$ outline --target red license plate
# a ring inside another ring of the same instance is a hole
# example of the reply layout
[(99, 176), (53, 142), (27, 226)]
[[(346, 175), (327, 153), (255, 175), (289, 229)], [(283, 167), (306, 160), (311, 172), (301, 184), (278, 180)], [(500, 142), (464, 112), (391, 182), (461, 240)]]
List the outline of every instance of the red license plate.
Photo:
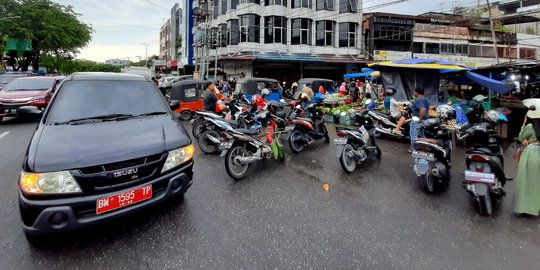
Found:
[(111, 211), (131, 205), (152, 198), (152, 185), (148, 185), (142, 187), (121, 193), (107, 197), (98, 199), (96, 202), (96, 214), (100, 214)]

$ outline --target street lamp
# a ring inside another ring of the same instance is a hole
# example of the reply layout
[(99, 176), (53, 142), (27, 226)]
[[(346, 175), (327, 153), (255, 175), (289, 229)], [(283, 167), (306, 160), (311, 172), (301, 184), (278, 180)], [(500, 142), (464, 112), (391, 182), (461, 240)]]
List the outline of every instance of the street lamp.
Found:
[(21, 19), (21, 16), (9, 16), (11, 17), (6, 17), (0, 18), (0, 20), (15, 19)]

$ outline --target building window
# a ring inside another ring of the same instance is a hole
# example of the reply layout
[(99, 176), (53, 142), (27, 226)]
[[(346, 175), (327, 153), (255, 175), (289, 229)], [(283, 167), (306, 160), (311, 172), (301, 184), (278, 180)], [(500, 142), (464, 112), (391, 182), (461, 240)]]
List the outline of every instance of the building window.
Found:
[(286, 36), (287, 32), (286, 30), (287, 18), (283, 17), (275, 16), (269, 16), (265, 18), (265, 31), (264, 29), (265, 37), (265, 43), (281, 43), (286, 44)]
[(339, 23), (339, 47), (356, 47), (356, 23), (351, 23), (347, 22), (349, 23)]
[(292, 8), (311, 8), (312, 6), (312, 0), (292, 0)]
[(219, 37), (218, 39), (220, 48), (221, 47), (226, 47), (227, 45), (227, 24), (223, 23), (224, 24), (219, 24)]
[(331, 21), (317, 21), (316, 24), (316, 46), (334, 46), (334, 34), (335, 22)]
[(215, 20), (218, 17), (219, 13), (219, 0), (214, 0), (213, 3), (213, 14)]
[(538, 58), (538, 49), (532, 48), (520, 48), (519, 51), (519, 58), (522, 59), (533, 60), (537, 60)]
[(424, 53), (424, 51), (423, 47), (424, 43), (420, 42), (414, 42), (413, 45), (413, 53)]
[(464, 44), (458, 44), (456, 45), (455, 46), (455, 53), (459, 55), (468, 55), (468, 45)]
[(286, 7), (287, 7), (287, 0), (264, 0), (265, 6), (274, 5), (282, 5)]
[(238, 4), (238, 0), (231, 0), (231, 10), (233, 9), (237, 9), (236, 8)]
[(316, 0), (316, 10), (334, 10), (334, 0)]
[(221, 13), (219, 14), (223, 15), (226, 14), (227, 10), (227, 0), (221, 0)]
[(426, 43), (426, 48), (425, 50), (427, 54), (439, 54), (440, 52), (440, 44), (436, 43)]
[(230, 45), (237, 45), (239, 42), (239, 20), (235, 19), (231, 20), (228, 20), (227, 23), (227, 44)]
[(218, 32), (219, 32), (219, 28), (217, 27), (212, 27), (210, 30), (210, 48), (212, 49), (216, 49), (219, 43), (218, 41), (219, 37)]
[(304, 44), (311, 45), (312, 43), (311, 39), (312, 33), (312, 20), (310, 19), (301, 18), (297, 19), (292, 19), (291, 22), (292, 27), (291, 36), (291, 44), (294, 45)]
[(240, 0), (240, 4), (250, 3), (259, 4), (259, 1), (257, 0)]
[(240, 42), (259, 42), (260, 32), (260, 16), (252, 14), (245, 15), (239, 16), (240, 24)]
[(358, 8), (357, 7), (357, 0), (339, 0), (339, 13), (356, 13)]

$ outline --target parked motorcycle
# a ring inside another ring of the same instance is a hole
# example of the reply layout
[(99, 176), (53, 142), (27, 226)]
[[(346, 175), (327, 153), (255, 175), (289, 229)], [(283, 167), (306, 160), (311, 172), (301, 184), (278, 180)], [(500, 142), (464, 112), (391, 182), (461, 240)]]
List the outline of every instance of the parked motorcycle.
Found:
[(397, 122), (399, 121), (399, 118), (395, 119), (389, 114), (374, 110), (369, 111), (369, 115), (373, 120), (375, 128), (377, 134), (383, 134), (398, 138), (408, 137), (410, 124), (411, 120), (410, 116), (412, 112), (411, 104), (406, 104), (401, 112), (403, 113), (401, 114), (407, 118), (405, 122), (400, 129), (401, 135), (394, 132), (394, 130), (397, 126)]
[(382, 154), (380, 149), (376, 142), (375, 135), (375, 128), (373, 124), (373, 120), (369, 116), (367, 111), (363, 111), (356, 114), (355, 121), (361, 126), (358, 129), (354, 128), (336, 127), (336, 133), (338, 138), (333, 141), (336, 145), (336, 157), (339, 159), (341, 166), (346, 173), (351, 173), (355, 170), (357, 165), (362, 163), (370, 156), (374, 156), (378, 159), (380, 159)]
[[(289, 124), (285, 130), (290, 133), (288, 139), (289, 145), (293, 153), (300, 153), (310, 144), (319, 139), (324, 139), (325, 143), (329, 143), (329, 137), (327, 129), (324, 123), (323, 114), (317, 108), (317, 104), (309, 104), (305, 110), (299, 105), (296, 105), (291, 112), (288, 117)], [(304, 117), (306, 111), (310, 118)]]
[(248, 127), (246, 123), (242, 123), (242, 115), (245, 111), (249, 110), (249, 103), (242, 94), (241, 96), (238, 96), (226, 103), (228, 109), (226, 112), (219, 114), (213, 112), (205, 111), (196, 111), (194, 116), (190, 123), (191, 123), (192, 127), (192, 133), (195, 139), (199, 139), (201, 134), (205, 129), (208, 121), (205, 121), (205, 117), (209, 118), (218, 119), (233, 119), (237, 121), (241, 124), (241, 128), (246, 128)]
[(465, 173), (464, 188), (469, 192), (477, 206), (478, 211), (482, 215), (488, 216), (493, 213), (493, 201), (499, 201), (506, 193), (503, 187), (512, 178), (507, 178), (504, 172), (504, 163), (503, 150), (500, 145), (501, 141), (495, 130), (495, 126), (501, 122), (507, 122), (507, 117), (497, 111), (489, 111), (483, 116), (483, 121), (470, 127), (464, 127), (458, 131), (460, 141), (466, 137), (470, 148), (466, 153), (466, 168)]
[[(414, 159), (414, 164), (413, 168), (417, 176), (420, 187), (424, 192), (431, 193), (442, 190), (447, 187), (450, 180), (450, 175), (452, 147), (451, 137), (448, 129), (442, 127), (442, 124), (455, 117), (455, 111), (449, 105), (442, 105), (437, 108), (438, 118), (431, 118), (420, 123), (419, 128), (419, 132), (424, 137), (415, 139), (413, 146), (412, 156)], [(418, 117), (413, 117), (413, 121), (419, 121)]]
[[(225, 133), (233, 138), (233, 142), (231, 148), (226, 152), (225, 163), (225, 167), (228, 174), (233, 179), (238, 180), (245, 177), (251, 164), (262, 160), (269, 159), (273, 156), (276, 159), (284, 160), (282, 141), (282, 131), (278, 130), (278, 126), (283, 125), (284, 120), (272, 114), (264, 129), (264, 136), (258, 136), (258, 131), (254, 129), (237, 129), (229, 130)], [(258, 119), (267, 119), (269, 113), (267, 110), (259, 113), (256, 117)]]

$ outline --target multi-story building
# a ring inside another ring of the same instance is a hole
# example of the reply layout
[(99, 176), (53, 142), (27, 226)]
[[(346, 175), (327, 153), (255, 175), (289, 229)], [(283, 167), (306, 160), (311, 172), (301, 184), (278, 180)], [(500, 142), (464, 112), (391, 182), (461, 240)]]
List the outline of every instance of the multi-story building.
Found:
[[(383, 13), (364, 14), (363, 27), (368, 57), (372, 60), (394, 60), (413, 57), (418, 58), (435, 58), (475, 67), (489, 66), (497, 63), (494, 44), (490, 27), (484, 23), (481, 18), (475, 21), (463, 16), (454, 14), (430, 12), (417, 16)], [(514, 33), (508, 29), (499, 28), (495, 31), (497, 47), (497, 54), (500, 63), (521, 60), (535, 60), (540, 59), (538, 53), (538, 43), (532, 35)]]
[[(360, 27), (362, 4), (357, 0), (223, 0), (213, 0), (208, 5), (198, 4), (200, 14), (205, 14), (202, 9), (208, 8), (208, 18), (201, 19), (195, 28), (199, 30), (195, 40), (199, 37), (201, 44), (205, 44), (204, 31), (210, 48), (210, 69), (212, 69), (216, 58), (221, 69), (231, 77), (268, 77), (291, 83), (303, 77), (322, 77), (340, 79), (346, 73), (359, 71), (363, 57)], [(198, 63), (204, 62), (202, 49), (197, 49)], [(204, 22), (208, 19), (208, 27)]]
[(120, 59), (110, 59), (105, 61), (105, 64), (109, 64), (115, 66), (125, 67), (129, 65), (129, 61), (128, 60)]
[(165, 24), (161, 27), (160, 32), (160, 51), (159, 55), (160, 59), (167, 61), (169, 61), (172, 59), (171, 52), (172, 52), (171, 48), (170, 35), (171, 37), (170, 24), (170, 19), (168, 19)]
[(193, 22), (192, 5), (192, 1), (185, 1), (181, 4), (175, 3), (170, 11), (170, 17), (162, 27), (160, 31), (160, 59), (166, 61), (168, 69), (176, 72), (182, 69), (189, 68), (193, 63), (192, 36), (192, 28)]

